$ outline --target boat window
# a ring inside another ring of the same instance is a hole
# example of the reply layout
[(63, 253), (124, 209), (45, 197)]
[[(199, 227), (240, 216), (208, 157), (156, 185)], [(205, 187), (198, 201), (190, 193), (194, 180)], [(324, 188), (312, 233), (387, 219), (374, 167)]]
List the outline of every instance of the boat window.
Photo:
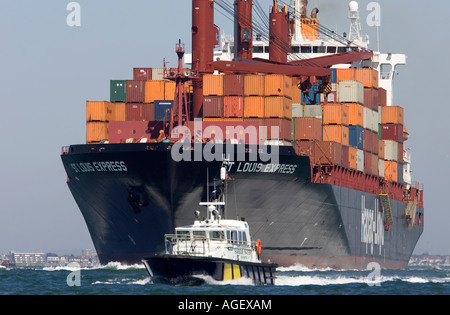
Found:
[(190, 232), (186, 230), (180, 230), (182, 231), (177, 231), (176, 234), (178, 239), (185, 239), (189, 240), (190, 238)]
[(300, 46), (292, 46), (291, 48), (291, 52), (294, 53), (299, 53), (300, 51)]
[(246, 244), (247, 240), (247, 233), (245, 232), (243, 232), (243, 242), (245, 242)]
[(348, 48), (346, 47), (338, 47), (338, 53), (344, 53), (348, 51)]
[(232, 242), (231, 241), (231, 235), (229, 230), (226, 231), (228, 243)]
[(325, 53), (326, 51), (326, 47), (324, 46), (314, 46), (313, 49), (313, 53)]
[(213, 240), (223, 240), (225, 238), (224, 233), (224, 231), (211, 231), (210, 234), (210, 239)]
[(312, 47), (310, 46), (302, 46), (301, 49), (301, 53), (311, 53), (312, 51)]
[(270, 47), (268, 46), (264, 46), (264, 51), (265, 53), (269, 53), (270, 49)]
[(242, 235), (242, 231), (239, 231), (238, 234), (238, 242), (241, 243), (242, 243), (243, 238)]
[(204, 231), (193, 231), (193, 234), (194, 238), (205, 238), (206, 236), (206, 232)]
[(262, 46), (253, 46), (253, 53), (263, 53), (264, 51), (264, 47)]
[(334, 46), (331, 46), (327, 47), (327, 53), (336, 53), (336, 47)]
[(237, 243), (237, 236), (238, 238), (237, 234), (237, 231), (231, 231), (231, 242), (233, 243)]

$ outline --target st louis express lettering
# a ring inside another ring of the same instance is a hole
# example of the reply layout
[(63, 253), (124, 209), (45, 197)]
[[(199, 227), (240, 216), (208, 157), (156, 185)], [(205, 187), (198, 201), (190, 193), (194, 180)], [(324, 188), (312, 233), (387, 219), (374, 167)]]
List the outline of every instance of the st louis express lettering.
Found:
[(69, 164), (73, 170), (77, 173), (98, 172), (124, 172), (129, 171), (124, 161), (103, 161), (101, 162), (96, 162), (74, 163)]

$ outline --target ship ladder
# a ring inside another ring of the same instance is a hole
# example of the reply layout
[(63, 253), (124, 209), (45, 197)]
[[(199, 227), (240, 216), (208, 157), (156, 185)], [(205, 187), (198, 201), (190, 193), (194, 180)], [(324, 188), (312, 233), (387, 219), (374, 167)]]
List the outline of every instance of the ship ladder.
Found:
[(413, 226), (415, 222), (416, 213), (417, 203), (415, 202), (410, 202), (406, 205), (405, 212), (405, 217), (407, 220), (408, 224), (408, 228), (411, 229)]
[(385, 219), (385, 223), (384, 221), (386, 231), (389, 231), (391, 226), (393, 223), (393, 218), (390, 200), (389, 196), (386, 194), (381, 194), (379, 195), (380, 199), (380, 201), (382, 212), (384, 213)]

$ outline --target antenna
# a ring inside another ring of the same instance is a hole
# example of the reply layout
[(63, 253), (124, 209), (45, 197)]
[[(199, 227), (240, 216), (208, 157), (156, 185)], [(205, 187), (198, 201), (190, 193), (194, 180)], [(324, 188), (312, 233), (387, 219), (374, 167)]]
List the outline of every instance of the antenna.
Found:
[(350, 31), (348, 36), (348, 40), (351, 42), (353, 41), (357, 41), (361, 42), (362, 41), (360, 33), (361, 27), (359, 20), (360, 19), (359, 12), (359, 6), (357, 2), (352, 0), (349, 4), (349, 18), (351, 21)]

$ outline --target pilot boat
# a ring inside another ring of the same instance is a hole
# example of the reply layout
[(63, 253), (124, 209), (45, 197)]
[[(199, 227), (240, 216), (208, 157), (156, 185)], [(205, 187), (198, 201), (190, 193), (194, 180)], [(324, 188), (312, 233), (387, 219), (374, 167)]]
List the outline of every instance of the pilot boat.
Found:
[[(251, 279), (255, 285), (273, 285), (275, 280), (276, 264), (262, 262), (260, 256), (262, 248), (260, 240), (252, 241), (249, 225), (244, 219), (223, 219), (221, 214), (225, 207), (225, 201), (214, 200), (209, 202), (200, 202), (199, 206), (205, 206), (207, 210), (207, 217), (200, 220), (200, 211), (193, 212), (197, 219), (192, 225), (184, 226), (175, 228), (175, 234), (165, 234), (165, 253), (144, 257), (143, 262), (151, 278), (175, 284), (188, 283), (205, 280), (204, 276), (209, 276), (217, 281), (232, 280), (242, 278)], [(221, 179), (227, 179), (224, 166), (221, 173)]]

